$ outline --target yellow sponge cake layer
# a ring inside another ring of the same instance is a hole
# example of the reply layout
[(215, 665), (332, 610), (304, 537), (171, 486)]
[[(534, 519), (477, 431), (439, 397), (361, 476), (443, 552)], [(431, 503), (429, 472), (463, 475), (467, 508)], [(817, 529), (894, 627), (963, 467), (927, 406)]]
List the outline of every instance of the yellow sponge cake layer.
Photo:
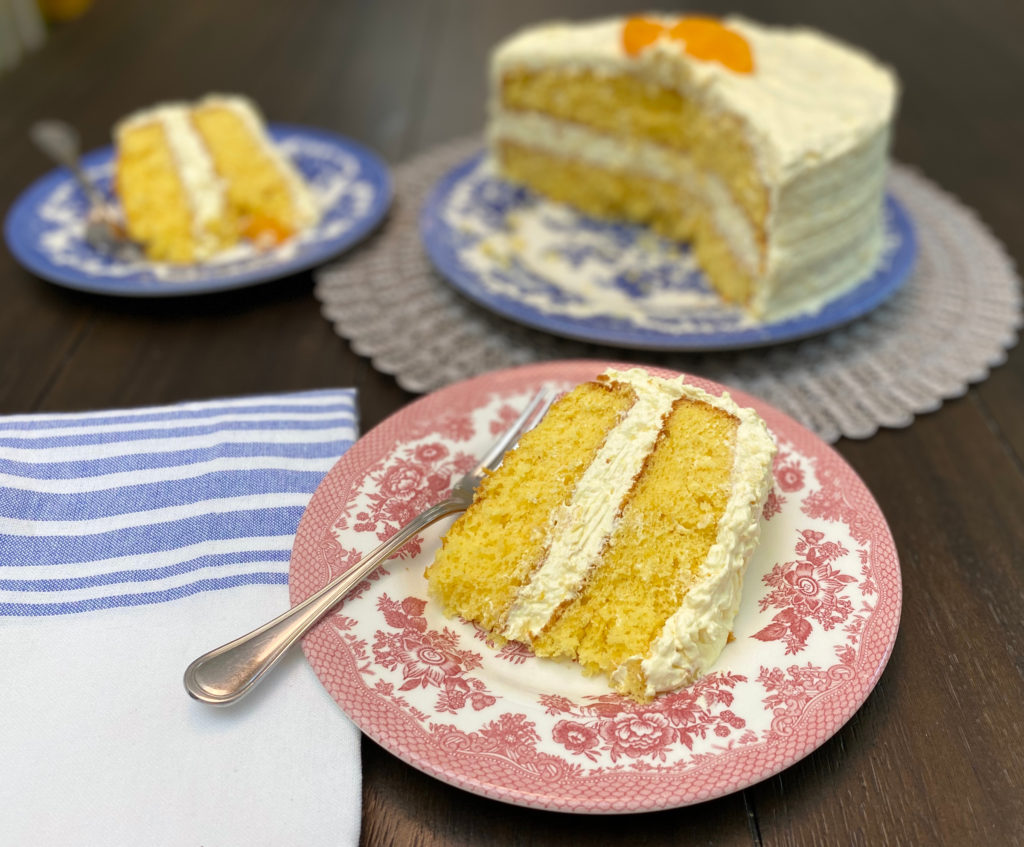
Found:
[[(593, 383), (583, 388), (571, 401), (564, 398), (553, 405), (546, 416), (543, 431), (534, 430), (523, 437), (516, 451), (516, 460), (484, 480), (470, 509), (459, 519), (458, 544), (449, 539), (457, 537), (449, 533), (429, 570), (431, 583), (448, 614), (459, 614), (492, 631), (502, 625), (507, 611), (521, 586), (526, 583), (546, 553), (546, 539), (542, 530), (554, 509), (567, 500), (582, 474), (590, 466), (607, 433), (635, 400), (633, 393), (627, 386), (609, 386)], [(560, 445), (555, 467), (549, 451), (552, 440)]]
[(197, 256), (192, 236), (192, 220), (184, 188), (174, 169), (174, 161), (160, 125), (153, 123), (135, 129), (123, 135), (117, 171), (123, 212), (131, 238), (151, 244), (150, 255), (157, 259), (178, 262), (191, 262)]
[(687, 683), (709, 669), (723, 648), (739, 603), (741, 576), (759, 533), (760, 512), (769, 487), (774, 444), (756, 413), (677, 380), (661, 380), (639, 370), (611, 371), (567, 394), (488, 480), (470, 510), (452, 526), (434, 563), (426, 569), (431, 594), (448, 614), (458, 614), (500, 636), (530, 645), (539, 655), (572, 657), (590, 673), (605, 672), (615, 689), (641, 700)]

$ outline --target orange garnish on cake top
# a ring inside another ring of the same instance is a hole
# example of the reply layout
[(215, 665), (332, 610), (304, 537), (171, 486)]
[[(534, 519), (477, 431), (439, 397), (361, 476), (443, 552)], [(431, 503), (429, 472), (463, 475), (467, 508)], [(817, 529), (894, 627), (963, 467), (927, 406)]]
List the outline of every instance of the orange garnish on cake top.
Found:
[(683, 17), (669, 31), (669, 38), (684, 41), (687, 54), (704, 61), (715, 61), (738, 73), (750, 73), (754, 70), (752, 53), (749, 44), (744, 37), (734, 30), (728, 28), (716, 19), (704, 17)]
[(641, 17), (630, 17), (625, 23), (623, 30), (623, 45), (626, 52), (629, 56), (636, 56), (666, 33), (666, 28), (660, 22)]
[(753, 72), (754, 66), (752, 52), (749, 44), (743, 36), (713, 18), (697, 16), (682, 17), (670, 27), (651, 19), (640, 17), (628, 18), (623, 29), (623, 46), (627, 55), (635, 57), (663, 36), (683, 43), (683, 49), (689, 55), (701, 61), (714, 61), (735, 72), (747, 74)]

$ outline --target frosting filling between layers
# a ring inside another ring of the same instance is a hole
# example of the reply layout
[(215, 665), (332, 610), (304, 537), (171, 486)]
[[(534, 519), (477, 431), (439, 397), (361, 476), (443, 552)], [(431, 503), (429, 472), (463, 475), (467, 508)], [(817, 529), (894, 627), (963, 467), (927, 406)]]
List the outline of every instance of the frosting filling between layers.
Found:
[(611, 431), (591, 464), (576, 484), (569, 502), (555, 511), (547, 529), (547, 553), (542, 563), (522, 590), (510, 609), (504, 632), (507, 637), (524, 641), (538, 634), (560, 605), (576, 596), (612, 531), (622, 504), (661, 432), (663, 420), (682, 393), (681, 386), (660, 387), (646, 380), (622, 380), (615, 375), (616, 381), (627, 381), (636, 393), (637, 399), (621, 421)]

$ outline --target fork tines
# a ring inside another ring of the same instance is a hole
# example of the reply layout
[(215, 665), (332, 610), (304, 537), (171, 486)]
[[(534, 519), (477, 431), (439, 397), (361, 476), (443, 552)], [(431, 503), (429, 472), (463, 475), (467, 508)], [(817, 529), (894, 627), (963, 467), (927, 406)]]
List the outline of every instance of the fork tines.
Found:
[(547, 388), (541, 388), (531, 399), (523, 411), (480, 461), (479, 470), (486, 468), (493, 470), (508, 449), (518, 442), (522, 435), (530, 429), (543, 417), (555, 398), (554, 392)]

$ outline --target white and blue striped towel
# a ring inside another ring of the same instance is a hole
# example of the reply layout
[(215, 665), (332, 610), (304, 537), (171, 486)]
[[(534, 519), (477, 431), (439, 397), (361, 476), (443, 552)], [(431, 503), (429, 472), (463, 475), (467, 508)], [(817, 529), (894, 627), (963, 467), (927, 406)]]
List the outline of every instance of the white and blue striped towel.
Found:
[(360, 787), (358, 733), (331, 701), (297, 651), (246, 701), (223, 711), (190, 701), (182, 686), (182, 671), (195, 656), (254, 627), (288, 607), (287, 567), (297, 524), (316, 486), (357, 435), (355, 392), (343, 389), (79, 414), (17, 415), (0, 419), (0, 660), (4, 692), (0, 734), (0, 805), (5, 844), (355, 844), (359, 837)]

